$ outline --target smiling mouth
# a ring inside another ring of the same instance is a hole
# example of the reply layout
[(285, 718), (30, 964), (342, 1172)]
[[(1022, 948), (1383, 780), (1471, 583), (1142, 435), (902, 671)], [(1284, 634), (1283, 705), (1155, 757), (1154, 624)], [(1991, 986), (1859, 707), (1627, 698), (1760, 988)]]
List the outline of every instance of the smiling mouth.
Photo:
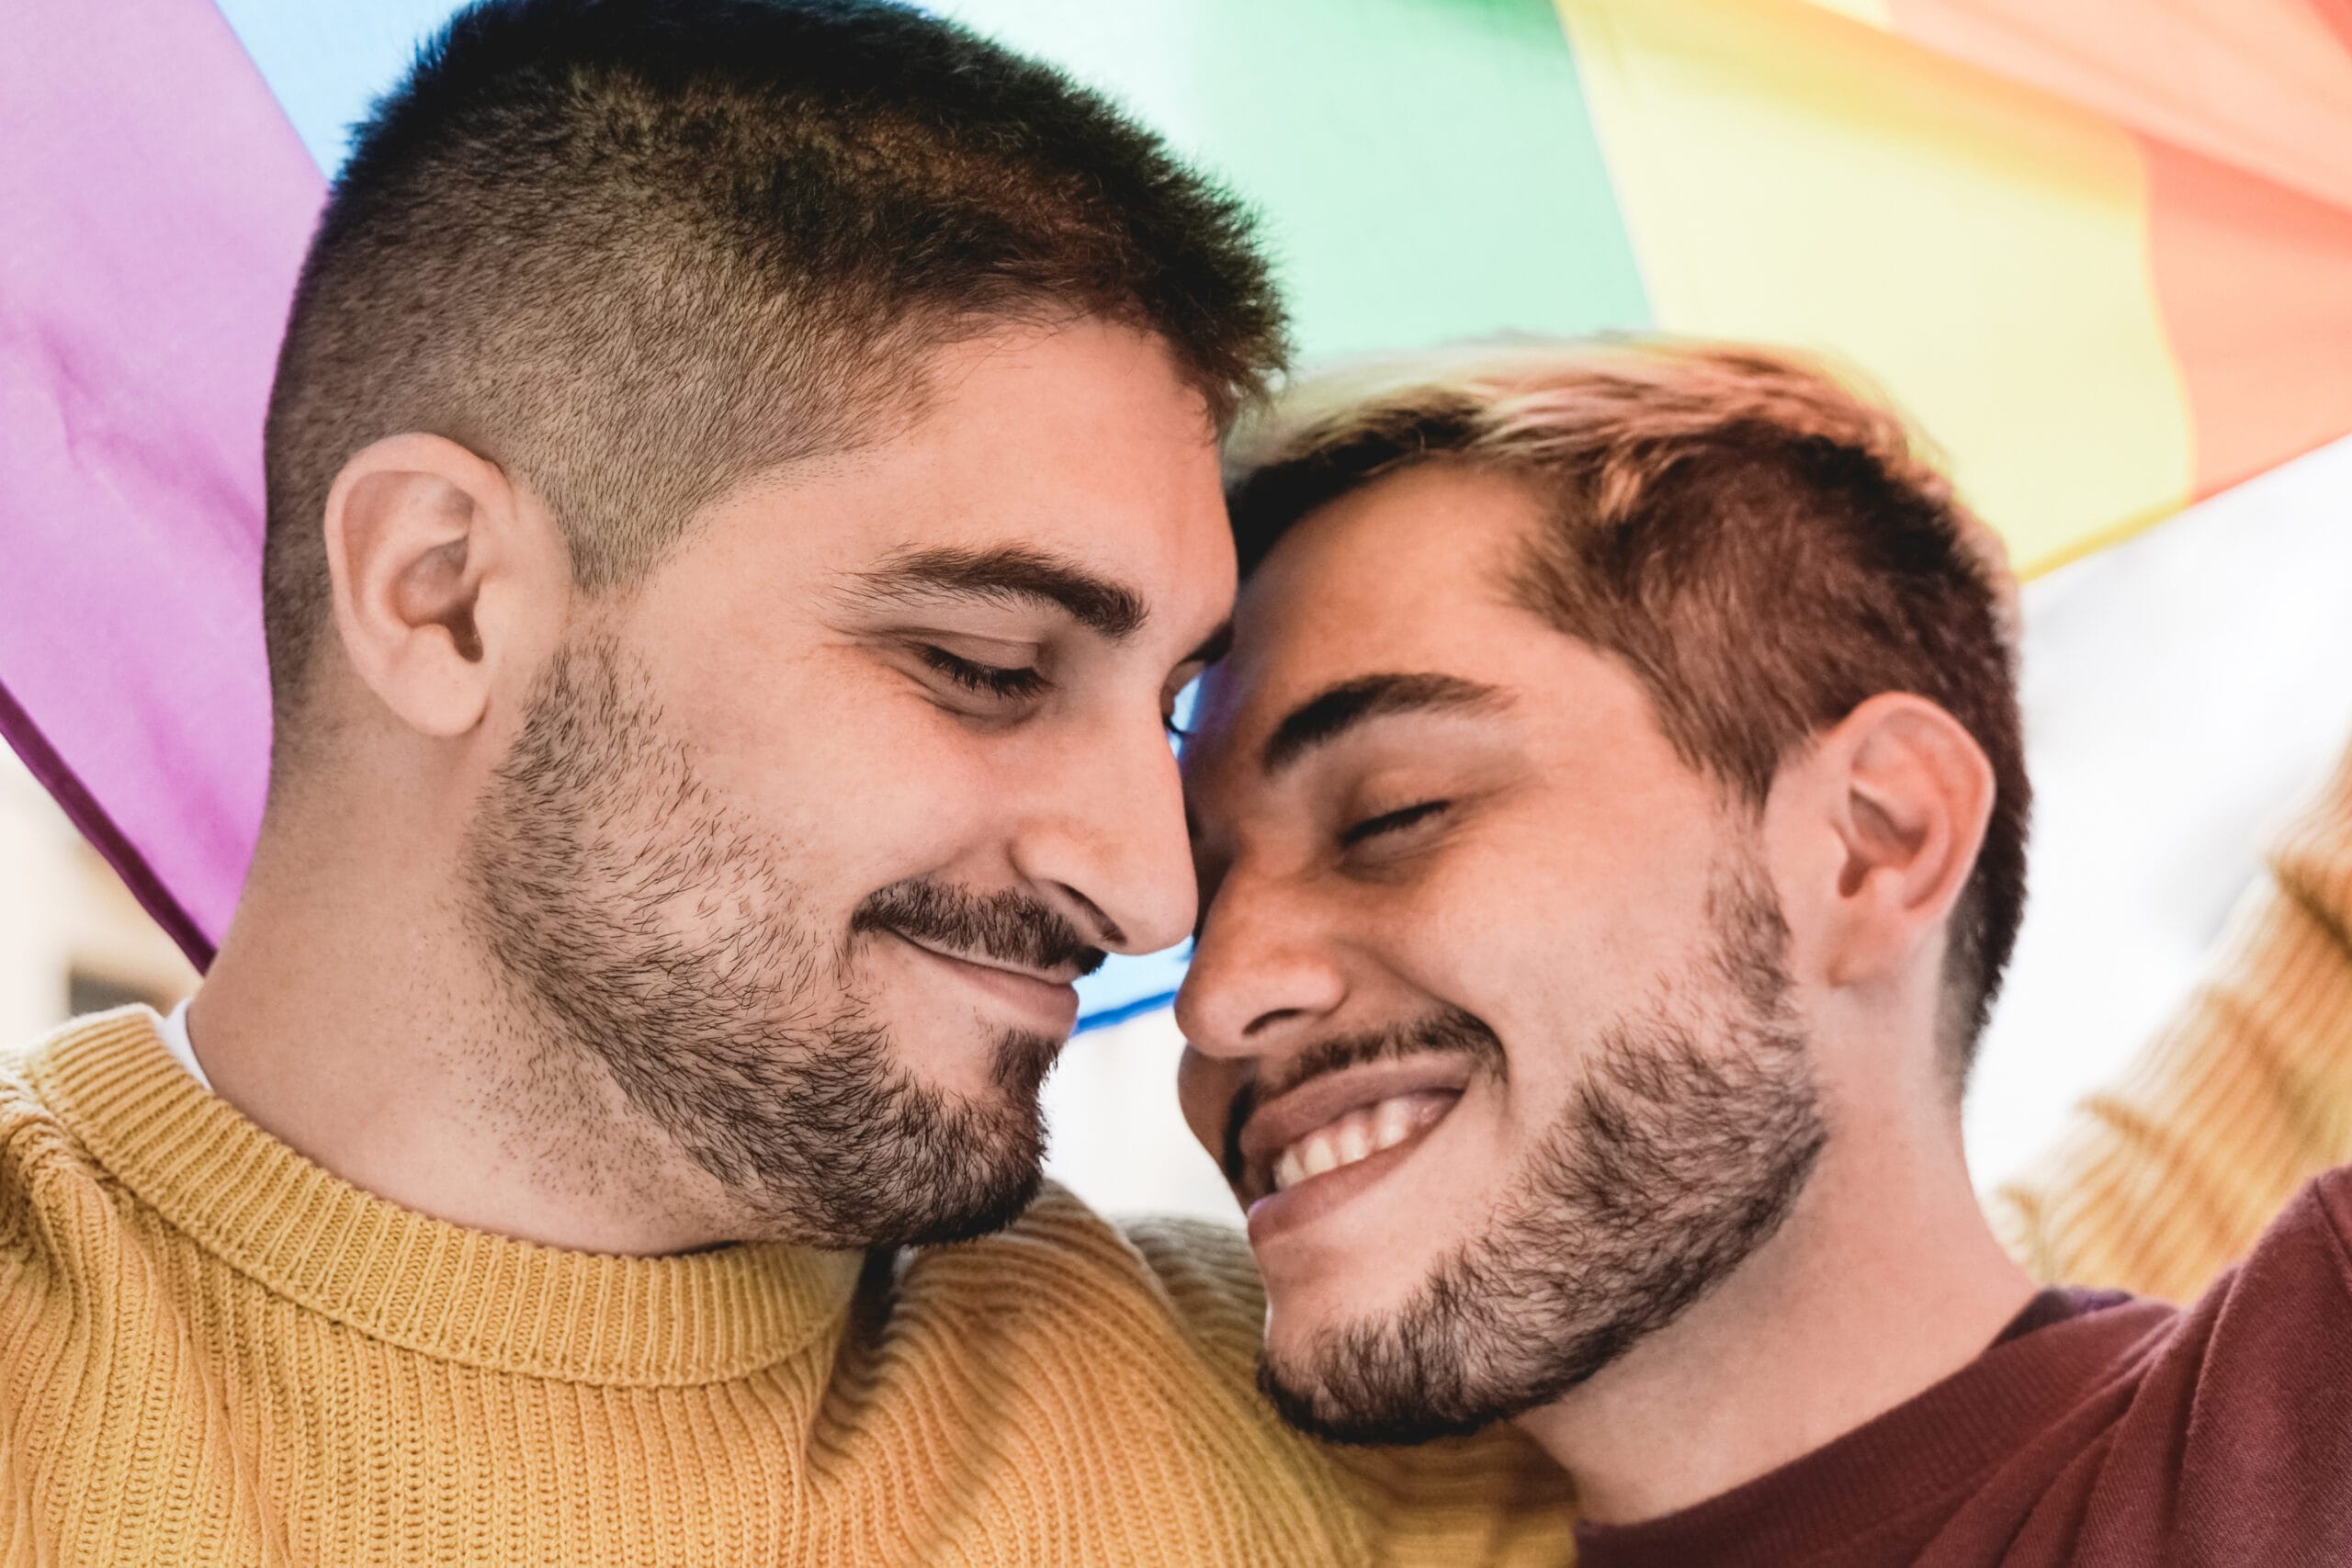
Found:
[(1234, 1187), (1247, 1213), (1253, 1245), (1347, 1204), (1416, 1155), (1478, 1077), (1493, 1069), (1472, 1052), (1426, 1048), (1319, 1073), (1252, 1107), (1232, 1137)]
[(1287, 1144), (1272, 1162), (1268, 1184), (1274, 1193), (1284, 1192), (1308, 1180), (1363, 1163), (1374, 1156), (1409, 1144), (1444, 1117), (1460, 1097), (1457, 1091), (1419, 1090), (1386, 1097), (1367, 1107), (1349, 1111)]

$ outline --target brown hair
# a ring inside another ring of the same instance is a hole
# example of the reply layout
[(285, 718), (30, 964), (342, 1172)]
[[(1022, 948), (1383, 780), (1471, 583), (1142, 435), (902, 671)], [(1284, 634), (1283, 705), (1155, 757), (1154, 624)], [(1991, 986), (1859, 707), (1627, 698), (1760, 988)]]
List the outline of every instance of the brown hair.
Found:
[(1678, 754), (1760, 807), (1783, 760), (1879, 692), (1912, 692), (1942, 706), (1966, 728), (1990, 761), (1997, 791), (1984, 842), (1954, 918), (1946, 955), (1945, 1036), (1962, 1075), (1989, 1013), (2022, 916), (2030, 797), (2018, 701), (2014, 587), (2000, 542), (1960, 503), (1899, 417), (1795, 355), (1739, 347), (1625, 340), (1473, 345), (1345, 368), (1294, 386), (1231, 444), (1227, 489), (1245, 575), (1306, 513), (1386, 474), (1420, 463), (1448, 460), (1521, 476), (1546, 499), (1554, 525), (1529, 541), (1510, 584), (1516, 597), (1565, 632), (1621, 660), (1642, 682)]
[(484, 0), (458, 14), (361, 128), (314, 236), (293, 305), (267, 417), (265, 621), (281, 733), (328, 606), (320, 515), (337, 470), (369, 441), (410, 430), (446, 434), (510, 469), (545, 498), (565, 533), (577, 581), (591, 592), (629, 583), (681, 536), (695, 511), (738, 480), (784, 462), (888, 435), (919, 411), (923, 357), (997, 325), (1098, 317), (1162, 338), (1221, 430), (1283, 359), (1283, 321), (1244, 209), (1175, 163), (1157, 139), (1057, 73), (908, 7), (863, 0)]

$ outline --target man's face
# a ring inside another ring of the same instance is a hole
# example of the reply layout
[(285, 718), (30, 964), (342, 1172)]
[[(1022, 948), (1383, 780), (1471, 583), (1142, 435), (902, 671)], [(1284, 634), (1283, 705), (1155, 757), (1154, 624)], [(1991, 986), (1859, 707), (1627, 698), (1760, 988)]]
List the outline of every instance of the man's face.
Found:
[(1799, 1192), (1825, 1136), (1782, 960), (1788, 934), (1756, 843), (1755, 816), (1676, 755), (1631, 672), (1512, 604), (1505, 584), (1519, 548), (1544, 523), (1532, 493), (1510, 479), (1428, 465), (1375, 482), (1309, 516), (1283, 540), (1240, 596), (1232, 655), (1209, 674), (1185, 768), (1204, 905), (1198, 948), (1177, 1011), (1190, 1043), (1179, 1082), (1188, 1121), (1233, 1180), (1270, 1295), (1261, 1382), (1294, 1421), (1342, 1438), (1402, 1441), (1510, 1416), (1559, 1395), (1673, 1317), (1769, 1237)]
[(662, 1141), (719, 1181), (737, 1233), (843, 1247), (958, 1237), (1005, 1224), (1034, 1193), (1043, 1147), (1038, 1086), (1075, 1021), (1073, 982), (1111, 951), (1147, 952), (1182, 939), (1195, 909), (1165, 714), (1227, 611), (1235, 572), (1207, 416), (1156, 341), (1103, 325), (973, 342), (942, 356), (923, 418), (890, 441), (726, 496), (647, 582), (581, 630), (546, 672), (468, 839), (472, 924), (548, 1037), (590, 1054)]

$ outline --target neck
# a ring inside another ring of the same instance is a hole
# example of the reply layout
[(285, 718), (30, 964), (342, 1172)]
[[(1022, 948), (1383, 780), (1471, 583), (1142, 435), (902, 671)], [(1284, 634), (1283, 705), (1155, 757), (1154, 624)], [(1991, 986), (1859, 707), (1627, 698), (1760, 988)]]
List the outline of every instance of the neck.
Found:
[(190, 1030), (214, 1091), (263, 1128), (327, 1170), (378, 1197), (436, 1219), (557, 1247), (650, 1256), (688, 1250), (728, 1239), (716, 1182), (651, 1134), (608, 1077), (576, 1043), (551, 1038), (506, 997), (462, 919), (455, 851), (421, 848), (418, 838), (346, 828), (343, 832), (266, 831), (235, 920), (190, 1010)]
[(1656, 1518), (1707, 1500), (1797, 1459), (1922, 1392), (1977, 1357), (2033, 1295), (2034, 1286), (1993, 1238), (1968, 1180), (1954, 1129), (1918, 1139), (1894, 1135), (1874, 1148), (1836, 1136), (1782, 1231), (1680, 1317), (1561, 1399), (1521, 1416), (1519, 1424), (1574, 1478), (1582, 1515), (1597, 1523), (1623, 1524)]

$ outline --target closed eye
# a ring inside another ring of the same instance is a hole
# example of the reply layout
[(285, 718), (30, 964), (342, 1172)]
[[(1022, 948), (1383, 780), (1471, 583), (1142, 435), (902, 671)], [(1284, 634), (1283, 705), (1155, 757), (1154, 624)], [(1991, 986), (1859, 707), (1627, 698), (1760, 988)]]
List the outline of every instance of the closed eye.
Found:
[(1033, 667), (1005, 667), (970, 660), (933, 645), (923, 645), (919, 652), (925, 665), (968, 691), (1008, 701), (1034, 698), (1046, 691), (1049, 682), (1042, 671)]
[(1370, 818), (1351, 826), (1340, 834), (1340, 843), (1343, 849), (1352, 849), (1370, 840), (1403, 831), (1440, 816), (1451, 808), (1452, 801), (1440, 799), (1421, 802)]

